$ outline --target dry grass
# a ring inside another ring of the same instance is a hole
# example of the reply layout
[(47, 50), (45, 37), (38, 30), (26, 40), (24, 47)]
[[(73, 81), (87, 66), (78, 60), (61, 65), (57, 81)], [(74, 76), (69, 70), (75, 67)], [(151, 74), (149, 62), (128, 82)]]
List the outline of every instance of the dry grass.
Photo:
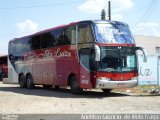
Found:
[[(148, 94), (155, 94), (153, 93), (151, 92), (154, 90), (160, 90), (160, 86), (156, 85), (139, 85), (139, 86), (132, 88), (127, 88), (115, 89), (112, 91), (117, 92), (130, 93), (139, 94), (137, 95), (142, 95), (145, 94), (143, 95)], [(158, 95), (160, 95), (160, 91), (158, 94)], [(156, 96), (157, 94), (156, 94), (155, 92)]]

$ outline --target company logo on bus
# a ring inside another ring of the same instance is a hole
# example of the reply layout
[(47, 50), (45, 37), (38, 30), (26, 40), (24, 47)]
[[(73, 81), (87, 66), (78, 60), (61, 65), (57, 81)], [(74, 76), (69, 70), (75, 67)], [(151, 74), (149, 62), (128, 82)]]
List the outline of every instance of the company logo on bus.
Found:
[(89, 80), (83, 80), (82, 79), (81, 84), (89, 84)]
[(46, 59), (50, 59), (56, 57), (70, 57), (71, 56), (71, 52), (70, 52), (66, 50), (62, 50), (59, 48), (58, 48), (53, 52), (50, 50), (45, 50), (44, 55), (43, 53), (37, 54), (35, 53), (30, 55), (24, 56), (24, 60), (27, 61), (35, 60)]

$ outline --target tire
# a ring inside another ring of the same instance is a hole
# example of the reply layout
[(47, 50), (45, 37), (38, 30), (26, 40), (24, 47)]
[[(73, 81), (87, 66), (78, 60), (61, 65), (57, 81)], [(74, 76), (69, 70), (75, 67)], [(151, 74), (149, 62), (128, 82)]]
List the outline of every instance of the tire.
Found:
[(20, 75), (19, 82), (20, 88), (26, 88), (26, 83), (24, 75), (22, 75), (24, 74)]
[(111, 89), (103, 89), (101, 90), (105, 93), (109, 93), (113, 90)]
[(55, 89), (60, 89), (59, 85), (55, 85)]
[(0, 81), (3, 81), (4, 75), (3, 71), (0, 75)]
[(33, 80), (31, 75), (29, 75), (28, 77), (27, 75), (26, 85), (28, 89), (30, 89), (34, 88)]
[(43, 88), (48, 89), (52, 87), (52, 85), (43, 85)]
[(2, 81), (3, 77), (2, 78), (2, 74), (0, 74), (0, 81)]
[(77, 81), (77, 80), (76, 76), (72, 76), (70, 80), (70, 87), (73, 94), (78, 94), (82, 93), (83, 89), (79, 88)]

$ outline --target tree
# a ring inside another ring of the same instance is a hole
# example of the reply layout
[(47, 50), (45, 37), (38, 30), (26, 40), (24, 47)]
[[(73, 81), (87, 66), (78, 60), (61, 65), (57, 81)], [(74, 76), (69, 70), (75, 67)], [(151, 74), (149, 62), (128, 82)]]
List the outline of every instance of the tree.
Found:
[(101, 16), (101, 20), (106, 20), (106, 14), (105, 9), (102, 9)]

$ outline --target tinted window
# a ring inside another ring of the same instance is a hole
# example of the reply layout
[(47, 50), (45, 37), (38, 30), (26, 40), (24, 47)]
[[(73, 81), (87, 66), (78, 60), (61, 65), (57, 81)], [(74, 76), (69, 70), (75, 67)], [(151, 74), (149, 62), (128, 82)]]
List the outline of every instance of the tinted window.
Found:
[(84, 43), (93, 42), (93, 38), (90, 25), (86, 23), (84, 24), (82, 24), (78, 25), (78, 43)]
[(15, 41), (11, 41), (10, 43), (9, 41), (9, 52), (8, 50), (9, 54), (11, 54), (15, 53), (16, 48), (15, 45)]
[(66, 34), (68, 38), (68, 44), (76, 44), (76, 26), (72, 26), (68, 28), (67, 27)]
[(63, 32), (63, 45), (67, 45), (71, 43), (70, 39), (68, 37), (69, 32), (68, 29), (65, 29)]
[(84, 23), (80, 24), (78, 26), (78, 31), (77, 36), (78, 34), (77, 38), (78, 36), (77, 40), (78, 38), (77, 42), (78, 40), (78, 49), (80, 50), (82, 48), (92, 48), (93, 46), (93, 37), (90, 24)]
[(26, 52), (30, 51), (30, 42), (29, 44), (30, 38), (28, 36), (26, 39), (25, 37), (23, 43), (24, 51), (22, 52)]
[(22, 53), (23, 49), (23, 40), (22, 39), (18, 39), (17, 41), (16, 39), (16, 53)]
[(29, 51), (30, 49), (29, 50), (30, 47), (29, 42), (29, 38), (23, 38), (16, 41), (16, 53), (24, 53)]
[(52, 33), (52, 36), (55, 36), (53, 37), (55, 40), (55, 45), (57, 46), (58, 45), (62, 45), (62, 37), (63, 29), (58, 29), (60, 30), (56, 30), (52, 31), (51, 35)]
[(25, 38), (19, 39), (13, 42), (10, 42), (9, 47), (9, 52), (20, 53), (24, 53), (30, 51), (30, 47), (29, 40), (31, 38), (26, 37), (28, 38)]
[(55, 37), (52, 37), (56, 40), (55, 41), (56, 46), (66, 45), (70, 44), (70, 41), (67, 34), (69, 34), (66, 32), (68, 32), (65, 28), (64, 29), (60, 29), (52, 31), (52, 35)]
[(40, 49), (40, 36), (34, 36), (29, 40), (30, 48), (31, 50), (35, 50)]
[(51, 34), (52, 33), (48, 33), (41, 35), (41, 48), (49, 48), (54, 46), (54, 39)]

